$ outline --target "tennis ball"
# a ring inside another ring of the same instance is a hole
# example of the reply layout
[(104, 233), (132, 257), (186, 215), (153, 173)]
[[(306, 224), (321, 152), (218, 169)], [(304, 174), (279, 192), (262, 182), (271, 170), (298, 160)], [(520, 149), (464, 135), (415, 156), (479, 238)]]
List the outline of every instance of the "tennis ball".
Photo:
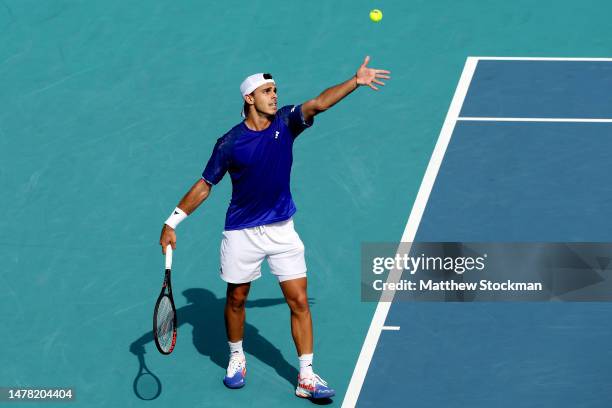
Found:
[(382, 10), (374, 9), (372, 10), (371, 10), (369, 15), (370, 19), (374, 22), (378, 22), (382, 20), (383, 16)]

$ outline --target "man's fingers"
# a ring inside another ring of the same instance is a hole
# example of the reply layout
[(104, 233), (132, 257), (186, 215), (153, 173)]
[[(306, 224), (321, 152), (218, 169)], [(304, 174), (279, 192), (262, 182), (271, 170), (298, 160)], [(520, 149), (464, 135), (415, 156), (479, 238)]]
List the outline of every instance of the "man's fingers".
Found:
[(378, 75), (379, 73), (382, 74), (390, 74), (391, 72), (387, 70), (385, 70), (375, 69), (375, 71)]
[(392, 78), (388, 75), (376, 74), (376, 78), (390, 79)]
[(169, 240), (167, 241), (160, 241), (160, 243), (162, 250), (162, 254), (166, 255), (166, 250), (168, 245), (172, 245), (171, 246), (174, 251), (176, 248), (176, 240)]
[(171, 246), (174, 251), (176, 248), (176, 241), (172, 242), (172, 241), (165, 244), (162, 243), (161, 245), (162, 249), (162, 254), (165, 255), (166, 253), (166, 249), (168, 245), (172, 245)]
[(370, 84), (367, 85), (374, 90), (378, 91), (379, 89), (375, 86), (370, 83)]
[(385, 83), (376, 79), (375, 79), (371, 82), (373, 82), (382, 86), (386, 85), (385, 84)]
[(369, 56), (366, 56), (362, 65), (362, 66), (366, 66), (369, 62), (370, 58)]

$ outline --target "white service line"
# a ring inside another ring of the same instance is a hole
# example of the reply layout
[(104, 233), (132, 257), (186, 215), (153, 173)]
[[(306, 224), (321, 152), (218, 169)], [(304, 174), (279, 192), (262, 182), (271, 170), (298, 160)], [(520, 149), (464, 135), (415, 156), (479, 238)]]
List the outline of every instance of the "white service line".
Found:
[[(411, 243), (414, 239), (436, 178), (451, 137), (462, 106), (478, 62), (478, 58), (468, 57), (436, 144), (428, 165), (401, 239), (398, 252), (409, 251), (409, 246), (402, 249), (402, 243)], [(341, 408), (353, 408), (356, 404), (370, 364), (393, 299), (394, 291), (389, 293), (383, 293), (376, 309), (349, 384)], [(397, 282), (401, 277), (401, 270), (393, 269), (389, 274), (387, 282)]]
[(457, 121), (474, 121), (497, 122), (563, 122), (586, 123), (612, 123), (612, 119), (594, 118), (526, 118), (504, 117), (459, 117)]
[(400, 330), (400, 326), (383, 326), (382, 328), (383, 330), (398, 331)]
[(478, 57), (472, 57), (478, 60), (488, 60), (511, 61), (570, 61), (575, 61), (582, 62), (580, 61), (593, 62), (612, 62), (612, 58), (584, 58), (576, 57), (578, 58), (566, 57), (501, 57), (483, 56)]

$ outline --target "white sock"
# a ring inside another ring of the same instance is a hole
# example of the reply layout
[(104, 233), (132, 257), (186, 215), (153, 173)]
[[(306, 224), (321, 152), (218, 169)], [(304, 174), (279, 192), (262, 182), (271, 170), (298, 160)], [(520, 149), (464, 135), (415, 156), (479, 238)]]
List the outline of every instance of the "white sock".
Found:
[(307, 377), (312, 376), (313, 372), (312, 365), (313, 359), (313, 355), (312, 353), (310, 354), (304, 354), (300, 356), (299, 357), (300, 373), (300, 377)]
[(228, 340), (228, 344), (230, 349), (230, 357), (234, 355), (238, 355), (244, 357), (243, 346), (243, 341), (241, 340), (237, 342), (229, 342)]

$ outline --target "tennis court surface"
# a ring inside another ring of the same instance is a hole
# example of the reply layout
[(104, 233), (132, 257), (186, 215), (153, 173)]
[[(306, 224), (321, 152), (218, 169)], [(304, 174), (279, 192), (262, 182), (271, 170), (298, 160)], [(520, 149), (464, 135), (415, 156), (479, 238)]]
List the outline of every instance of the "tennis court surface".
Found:
[[(612, 147), (612, 96), (607, 91), (612, 83), (612, 59), (482, 58), (468, 58), (447, 117), (404, 234), (405, 242), (606, 242), (612, 226), (609, 215), (612, 191), (607, 182), (611, 167), (608, 155)], [(344, 404), (362, 406), (477, 407), (610, 406), (612, 394), (607, 385), (612, 369), (612, 353), (609, 346), (612, 330), (606, 321), (612, 309), (608, 303), (559, 303), (547, 303), (423, 303), (400, 302), (379, 304)]]
[[(293, 220), (305, 246), (315, 338), (314, 369), (338, 391), (330, 406), (486, 407), (612, 407), (610, 303), (462, 303), (402, 302), (382, 304), (361, 301), (360, 252), (363, 242), (436, 241), (477, 242), (612, 242), (609, 150), (612, 137), (612, 62), (605, 59), (542, 60), (517, 56), (610, 56), (610, 1), (492, 0), (486, 2), (416, 1), (252, 2), (230, 0), (214, 7), (202, 1), (4, 0), (0, 2), (0, 208), (0, 273), (2, 329), (0, 387), (73, 387), (76, 401), (56, 406), (93, 407), (305, 407), (313, 404), (294, 395), (298, 362), (289, 327), (289, 313), (277, 283), (266, 268), (250, 292), (245, 330), (247, 385), (237, 392), (222, 386), (228, 355), (223, 316), (225, 285), (218, 277), (220, 240), (231, 187), (226, 176), (204, 204), (179, 227), (171, 279), (180, 323), (176, 347), (169, 357), (158, 354), (151, 336), (153, 307), (163, 279), (163, 259), (158, 243), (162, 222), (201, 173), (217, 138), (241, 120), (239, 84), (249, 73), (271, 72), (278, 83), (279, 106), (301, 103), (351, 76), (367, 54), (373, 67), (392, 70), (392, 80), (378, 92), (362, 88), (317, 118), (314, 125), (295, 140), (291, 190), (298, 210)], [(375, 24), (367, 17), (372, 7), (383, 10), (384, 20)], [(507, 55), (515, 58), (476, 58), (469, 55)], [(49, 406), (37, 401), (23, 406)]]

